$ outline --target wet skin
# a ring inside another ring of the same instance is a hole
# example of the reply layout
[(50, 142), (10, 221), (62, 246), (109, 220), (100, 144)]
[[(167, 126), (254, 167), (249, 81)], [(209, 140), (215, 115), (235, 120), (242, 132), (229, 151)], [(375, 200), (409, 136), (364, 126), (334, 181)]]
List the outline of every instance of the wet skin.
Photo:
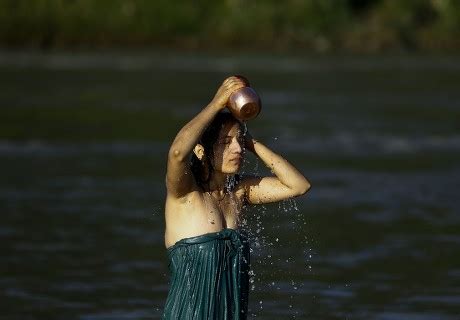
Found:
[[(213, 147), (213, 151), (211, 161), (214, 169), (209, 186), (204, 190), (198, 187), (193, 191), (187, 195), (182, 204), (181, 208), (184, 214), (179, 214), (173, 223), (183, 225), (179, 229), (182, 235), (192, 236), (212, 232), (217, 232), (225, 228), (237, 228), (239, 218), (242, 211), (244, 189), (236, 189), (231, 192), (226, 192), (222, 185), (226, 183), (228, 178), (239, 171), (243, 162), (244, 138), (239, 123), (228, 123), (223, 126), (218, 138)], [(171, 241), (166, 241), (167, 248), (172, 245), (182, 237), (172, 237)], [(204, 153), (207, 151), (203, 149), (198, 157), (204, 160)]]

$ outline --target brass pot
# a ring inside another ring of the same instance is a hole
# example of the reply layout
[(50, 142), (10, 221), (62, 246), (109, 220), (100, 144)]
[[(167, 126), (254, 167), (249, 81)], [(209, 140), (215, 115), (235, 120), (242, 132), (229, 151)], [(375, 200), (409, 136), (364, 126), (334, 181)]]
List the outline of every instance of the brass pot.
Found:
[(261, 111), (261, 101), (257, 93), (250, 87), (244, 87), (232, 93), (229, 98), (227, 107), (232, 113), (235, 117), (243, 121), (254, 119)]

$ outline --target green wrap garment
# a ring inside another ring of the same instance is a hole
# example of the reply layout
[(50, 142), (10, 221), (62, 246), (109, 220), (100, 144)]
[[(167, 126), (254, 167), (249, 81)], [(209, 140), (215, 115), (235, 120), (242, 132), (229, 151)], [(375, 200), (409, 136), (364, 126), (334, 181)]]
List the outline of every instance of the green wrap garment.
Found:
[(201, 320), (205, 319), (220, 320), (238, 320), (247, 318), (247, 311), (249, 287), (249, 244), (246, 236), (241, 232), (227, 227), (219, 232), (209, 233), (195, 237), (182, 239), (168, 249), (170, 277), (170, 288), (165, 307), (163, 319), (173, 320)]

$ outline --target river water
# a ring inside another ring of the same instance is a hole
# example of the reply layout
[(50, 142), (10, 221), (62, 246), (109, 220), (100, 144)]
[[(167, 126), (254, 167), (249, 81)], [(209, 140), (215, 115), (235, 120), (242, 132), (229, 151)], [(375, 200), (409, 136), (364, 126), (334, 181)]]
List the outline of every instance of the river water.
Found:
[[(168, 264), (163, 242), (166, 152), (176, 132), (211, 99), (220, 82), (230, 74), (245, 74), (264, 101), (261, 116), (247, 124), (251, 133), (295, 164), (311, 180), (312, 188), (305, 196), (291, 201), (251, 208), (247, 215), (247, 227), (252, 234), (253, 272), (250, 306), (250, 319), (341, 319), (416, 320), (460, 319), (460, 222), (459, 207), (460, 173), (460, 62), (455, 56), (297, 56), (258, 54), (196, 54), (161, 52), (38, 53), (0, 51), (0, 215), (0, 319), (160, 319), (168, 288)], [(243, 171), (269, 174), (262, 164), (249, 154)]]

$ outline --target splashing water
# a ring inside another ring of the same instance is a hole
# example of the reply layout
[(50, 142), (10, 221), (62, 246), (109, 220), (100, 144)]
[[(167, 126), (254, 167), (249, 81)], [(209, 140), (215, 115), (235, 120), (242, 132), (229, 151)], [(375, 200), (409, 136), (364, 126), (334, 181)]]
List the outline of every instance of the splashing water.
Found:
[[(302, 279), (294, 279), (294, 274), (298, 274), (298, 270), (293, 271), (300, 261), (306, 272), (311, 274), (312, 270), (311, 262), (314, 255), (311, 246), (312, 242), (307, 233), (307, 224), (305, 212), (301, 211), (295, 199), (291, 198), (282, 201), (275, 205), (257, 205), (249, 208), (240, 222), (240, 227), (245, 230), (251, 243), (251, 255), (255, 258), (251, 259), (252, 269), (250, 273), (250, 288), (259, 303), (253, 304), (249, 311), (252, 317), (264, 317), (264, 312), (269, 312), (264, 306), (263, 296), (266, 291), (277, 291), (281, 293), (290, 293), (288, 305), (283, 306), (286, 310), (290, 310), (291, 318), (295, 320), (299, 315), (299, 307), (295, 303), (295, 299), (300, 294), (301, 290), (305, 285)], [(245, 156), (242, 171), (243, 175), (246, 167), (251, 175), (261, 176), (259, 169), (259, 159), (255, 157), (254, 165), (250, 166), (251, 162)], [(300, 254), (282, 258), (286, 247), (299, 248)], [(248, 133), (246, 123), (243, 123), (244, 134)], [(279, 143), (279, 139), (275, 137), (274, 142)]]
[(226, 192), (231, 194), (231, 192), (230, 191), (234, 189), (237, 183), (237, 180), (235, 175), (230, 175), (232, 176), (227, 176), (225, 186)]

